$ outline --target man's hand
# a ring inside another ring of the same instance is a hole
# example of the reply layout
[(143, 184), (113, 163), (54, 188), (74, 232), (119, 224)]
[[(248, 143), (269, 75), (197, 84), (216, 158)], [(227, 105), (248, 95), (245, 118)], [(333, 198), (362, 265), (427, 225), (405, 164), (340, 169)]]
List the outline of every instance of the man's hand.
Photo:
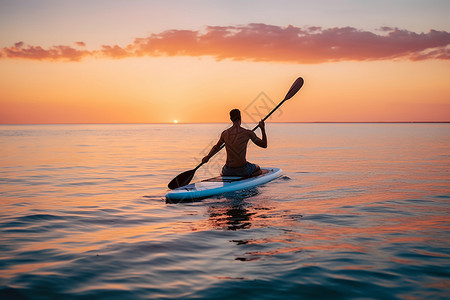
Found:
[(205, 156), (202, 160), (202, 164), (204, 164), (208, 162), (209, 161), (209, 157), (207, 156)]
[(265, 129), (265, 125), (264, 121), (261, 120), (259, 123), (259, 126), (261, 129)]

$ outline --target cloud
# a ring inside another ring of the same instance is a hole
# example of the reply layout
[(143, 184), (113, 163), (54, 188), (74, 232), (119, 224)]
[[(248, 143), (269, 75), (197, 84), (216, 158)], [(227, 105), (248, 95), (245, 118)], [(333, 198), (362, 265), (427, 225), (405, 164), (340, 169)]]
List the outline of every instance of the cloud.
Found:
[(208, 26), (205, 31), (183, 30), (169, 30), (143, 38), (138, 38), (128, 45), (122, 47), (118, 45), (103, 45), (100, 49), (91, 51), (85, 50), (85, 42), (74, 43), (79, 48), (67, 46), (55, 46), (45, 49), (39, 46), (30, 46), (20, 42), (11, 47), (6, 47), (0, 50), (0, 58), (23, 58), (41, 60), (79, 61), (85, 57), (110, 58), (120, 59), (128, 57), (159, 56), (211, 56), (218, 60), (228, 59), (235, 60), (296, 63), (303, 64), (309, 64), (340, 61), (360, 61), (377, 60), (408, 59), (413, 61), (431, 59), (439, 59), (446, 60), (450, 59), (450, 32), (431, 30), (427, 33), (417, 33), (396, 28), (384, 27), (378, 28), (379, 34), (350, 27), (332, 28), (324, 28), (315, 26), (305, 27), (289, 26), (285, 27), (263, 24), (249, 24), (240, 26)]
[(103, 45), (101, 50), (97, 52), (98, 54), (99, 55), (108, 58), (114, 58), (118, 59), (121, 58), (125, 58), (131, 56), (129, 52), (128, 52), (124, 49), (116, 45), (112, 46), (107, 45)]
[(81, 47), (85, 47), (86, 45), (84, 42), (80, 41), (74, 43), (76, 44), (76, 45)]
[(54, 60), (75, 61), (79, 61), (83, 58), (92, 54), (86, 50), (81, 50), (68, 46), (55, 46), (45, 49), (39, 46), (34, 46), (26, 45), (22, 42), (14, 43), (14, 46), (1, 49), (0, 53), (1, 53), (3, 58), (20, 58), (36, 60)]

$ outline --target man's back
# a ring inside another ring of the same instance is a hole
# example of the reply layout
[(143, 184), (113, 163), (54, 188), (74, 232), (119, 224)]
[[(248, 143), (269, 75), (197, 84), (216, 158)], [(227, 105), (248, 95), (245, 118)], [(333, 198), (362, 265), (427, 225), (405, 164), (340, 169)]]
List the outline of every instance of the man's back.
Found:
[(259, 124), (262, 134), (262, 139), (258, 138), (256, 134), (253, 131), (240, 127), (241, 121), (240, 111), (237, 109), (233, 109), (230, 113), (230, 118), (233, 123), (232, 127), (223, 131), (218, 142), (214, 145), (208, 154), (202, 159), (202, 163), (208, 162), (210, 158), (221, 149), (223, 144), (225, 144), (227, 155), (226, 163), (222, 169), (222, 174), (226, 176), (240, 176), (244, 177), (251, 176), (258, 176), (261, 172), (260, 168), (258, 165), (247, 162), (246, 155), (248, 141), (250, 140), (260, 147), (267, 148), (267, 139), (264, 121), (260, 121)]
[(221, 136), (225, 144), (227, 155), (226, 165), (234, 168), (244, 166), (247, 162), (246, 157), (247, 145), (250, 138), (251, 140), (251, 135), (252, 131), (243, 128), (239, 126), (232, 126), (232, 127), (224, 131)]

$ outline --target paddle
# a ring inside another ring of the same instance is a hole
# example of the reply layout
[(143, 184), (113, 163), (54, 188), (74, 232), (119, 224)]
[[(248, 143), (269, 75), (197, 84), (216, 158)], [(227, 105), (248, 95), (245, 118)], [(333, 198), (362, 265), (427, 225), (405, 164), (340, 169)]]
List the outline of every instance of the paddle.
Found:
[[(196, 168), (184, 172), (175, 177), (168, 185), (169, 189), (173, 189), (189, 184), (193, 177), (197, 169), (199, 169), (204, 163), (200, 163)], [(285, 97), (267, 116), (262, 119), (263, 122), (270, 117), (283, 103), (294, 96), (300, 89), (303, 85), (304, 81), (300, 76), (292, 85)], [(214, 155), (219, 152), (223, 147), (224, 149), (225, 144), (224, 143)], [(259, 127), (259, 123), (253, 130), (254, 131)]]

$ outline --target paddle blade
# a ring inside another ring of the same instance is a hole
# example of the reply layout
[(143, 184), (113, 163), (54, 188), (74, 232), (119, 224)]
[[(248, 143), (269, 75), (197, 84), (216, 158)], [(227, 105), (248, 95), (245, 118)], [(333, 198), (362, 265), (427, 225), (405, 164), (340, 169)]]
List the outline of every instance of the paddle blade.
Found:
[(293, 97), (300, 89), (303, 85), (304, 81), (302, 77), (299, 77), (293, 84), (288, 92), (285, 97), (284, 100), (287, 100)]
[(193, 177), (195, 173), (196, 169), (191, 170), (187, 171), (186, 171), (182, 173), (177, 176), (168, 184), (168, 188), (171, 189), (173, 189), (189, 184)]

